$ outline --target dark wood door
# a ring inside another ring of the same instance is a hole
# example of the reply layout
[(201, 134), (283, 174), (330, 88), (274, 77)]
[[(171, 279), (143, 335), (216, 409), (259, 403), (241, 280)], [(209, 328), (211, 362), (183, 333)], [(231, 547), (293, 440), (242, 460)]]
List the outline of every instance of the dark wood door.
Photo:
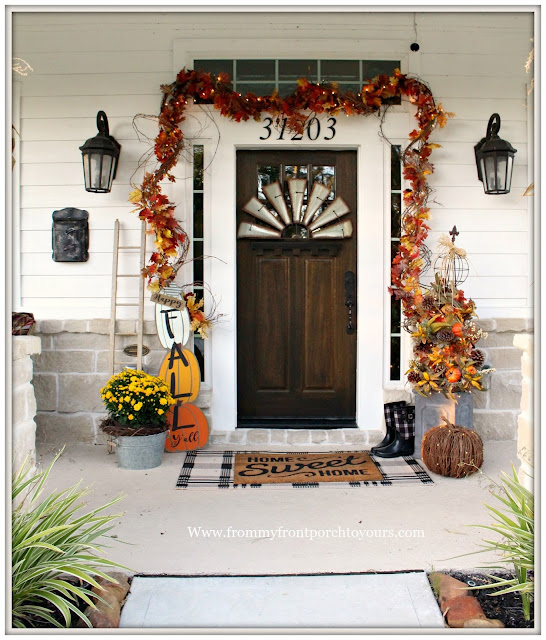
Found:
[[(238, 358), (238, 424), (302, 426), (324, 424), (341, 426), (355, 422), (356, 366), (356, 306), (351, 307), (353, 331), (348, 331), (349, 309), (345, 304), (350, 290), (346, 284), (347, 273), (354, 274), (354, 300), (356, 305), (356, 250), (357, 244), (356, 151), (239, 151), (237, 158), (237, 334)], [(277, 221), (271, 224), (244, 211), (265, 205), (266, 216), (275, 212), (273, 203), (283, 199), (286, 204), (284, 215), (275, 215)], [(317, 195), (325, 199), (311, 220), (304, 220), (308, 205), (310, 214), (317, 206)], [(331, 220), (317, 227), (318, 221), (330, 204)], [(297, 206), (297, 196), (295, 184), (304, 192), (302, 209)], [(315, 183), (329, 187), (331, 192), (319, 186), (312, 190)], [(253, 195), (260, 202), (248, 205)], [(271, 192), (270, 183), (279, 193)], [(301, 182), (290, 182), (297, 177)]]

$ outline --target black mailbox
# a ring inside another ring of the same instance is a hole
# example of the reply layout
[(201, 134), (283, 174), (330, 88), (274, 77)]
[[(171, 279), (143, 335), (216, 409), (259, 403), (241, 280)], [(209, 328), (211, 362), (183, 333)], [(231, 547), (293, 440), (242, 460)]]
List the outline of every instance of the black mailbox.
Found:
[(88, 218), (88, 212), (75, 208), (66, 208), (52, 213), (53, 223), (52, 236), (53, 260), (59, 262), (84, 262), (88, 260), (89, 235)]

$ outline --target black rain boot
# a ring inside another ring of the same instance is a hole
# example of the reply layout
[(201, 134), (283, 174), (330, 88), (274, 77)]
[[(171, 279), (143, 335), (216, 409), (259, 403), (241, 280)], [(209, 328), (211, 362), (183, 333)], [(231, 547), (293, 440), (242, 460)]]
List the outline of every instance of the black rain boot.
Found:
[(386, 428), (386, 433), (384, 439), (378, 444), (371, 448), (371, 454), (375, 453), (376, 451), (389, 445), (394, 441), (395, 435), (395, 426), (393, 413), (395, 408), (406, 406), (406, 401), (396, 401), (384, 404), (384, 412)]
[(412, 456), (414, 452), (414, 436), (404, 439), (400, 435), (396, 430), (394, 439), (392, 443), (386, 447), (377, 450), (372, 454), (376, 457), (387, 458), (394, 458), (404, 456)]

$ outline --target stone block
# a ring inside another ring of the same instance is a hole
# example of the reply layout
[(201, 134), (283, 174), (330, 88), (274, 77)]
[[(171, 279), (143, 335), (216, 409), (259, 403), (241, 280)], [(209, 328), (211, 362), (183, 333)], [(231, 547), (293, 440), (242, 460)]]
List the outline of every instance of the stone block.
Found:
[(157, 376), (160, 370), (162, 363), (164, 359), (168, 354), (167, 350), (162, 349), (160, 350), (154, 350), (144, 357), (143, 361), (143, 365), (145, 369), (149, 374)]
[(33, 391), (35, 395), (37, 407), (39, 411), (56, 411), (58, 399), (57, 390), (57, 375), (52, 373), (36, 373), (33, 378)]
[(522, 376), (520, 372), (509, 372), (497, 371), (491, 375), (490, 388), (490, 406), (492, 410), (509, 409), (519, 409), (521, 400), (522, 386)]
[(37, 323), (38, 324), (37, 329), (40, 333), (47, 334), (55, 334), (63, 332), (63, 321), (59, 320), (42, 320)]
[(385, 435), (385, 431), (373, 430), (369, 430), (371, 431), (366, 431), (362, 432), (366, 435), (367, 441), (366, 439), (366, 444), (369, 448), (378, 444), (382, 441)]
[(344, 440), (346, 444), (364, 445), (367, 440), (366, 434), (362, 431), (357, 429), (343, 430), (344, 436)]
[(89, 324), (87, 320), (65, 320), (63, 323), (63, 331), (71, 333), (87, 333)]
[(38, 356), (35, 356), (35, 372), (41, 372), (72, 373), (70, 372), (86, 373), (94, 371), (95, 361), (95, 354), (91, 351), (47, 351)]
[(487, 338), (479, 341), (476, 348), (483, 349), (489, 349), (493, 347), (509, 347), (513, 346), (514, 332), (490, 332)]
[(41, 341), (41, 347), (42, 351), (44, 350), (48, 350), (52, 348), (52, 343), (53, 341), (51, 336), (49, 335), (45, 335), (41, 334), (37, 337), (39, 337)]
[(24, 357), (13, 361), (12, 368), (12, 385), (14, 389), (24, 384), (30, 383), (33, 375), (33, 362), (30, 357)]
[[(489, 390), (483, 391), (476, 391), (473, 395), (474, 409), (487, 409), (489, 406)], [(490, 384), (490, 379), (486, 379), (486, 384), (488, 388)], [(491, 375), (495, 375), (494, 373)]]
[(270, 444), (286, 444), (287, 433), (287, 429), (270, 429)]
[(391, 402), (401, 401), (405, 401), (410, 403), (412, 399), (411, 393), (403, 389), (383, 389), (383, 400), (384, 404)]
[(202, 410), (206, 409), (210, 409), (212, 405), (212, 390), (209, 385), (202, 383), (200, 389), (198, 396), (195, 402), (196, 407), (197, 406)]
[(474, 619), (469, 619), (464, 622), (463, 628), (504, 628), (505, 626), (503, 622), (497, 619), (492, 619), (472, 618)]
[(55, 335), (53, 341), (53, 349), (70, 350), (85, 350), (89, 349), (94, 350), (107, 350), (109, 347), (109, 340), (108, 336), (104, 335), (89, 333), (65, 333), (67, 332)]
[(328, 436), (326, 430), (312, 430), (311, 433), (311, 442), (315, 444), (319, 444), (327, 442), (328, 438)]
[(110, 361), (110, 351), (98, 351), (94, 353), (95, 361), (95, 372), (100, 373), (109, 373)]
[(429, 577), (432, 589), (437, 596), (440, 604), (442, 604), (456, 597), (471, 595), (467, 584), (448, 575), (438, 572), (433, 572)]
[(490, 348), (485, 350), (486, 356), (486, 361), (494, 368), (498, 370), (503, 369), (514, 369), (521, 370), (521, 362), (522, 352), (518, 349), (514, 347), (498, 347), (496, 348)]
[(532, 380), (534, 376), (534, 359), (532, 354), (523, 351), (521, 361), (521, 367), (522, 377)]
[(264, 444), (269, 442), (269, 429), (249, 429), (247, 433), (246, 442), (249, 444)]
[(240, 444), (246, 443), (246, 439), (247, 431), (246, 429), (237, 429), (228, 433), (229, 435), (228, 439), (229, 443)]
[(496, 326), (496, 320), (494, 319), (481, 319), (476, 322), (476, 323), (482, 330), (483, 331), (487, 332), (491, 332), (495, 330)]
[(13, 425), (12, 438), (12, 471), (15, 473), (20, 470), (25, 461), (30, 465), (34, 465), (36, 458), (36, 449), (35, 445), (36, 439), (36, 425), (35, 420), (31, 419), (21, 423)]
[(34, 335), (30, 335), (26, 336), (12, 336), (12, 359), (15, 360), (31, 355), (38, 354), (41, 352), (41, 341), (39, 337)]
[(169, 352), (161, 343), (156, 333), (151, 335), (143, 335), (143, 344), (147, 346), (151, 351), (156, 350), (162, 352), (165, 357)]
[(465, 622), (471, 619), (475, 619), (479, 618), (484, 619), (486, 618), (485, 614), (478, 601), (474, 596), (461, 596), (451, 599), (441, 605), (441, 608), (444, 613), (447, 611), (446, 618), (448, 623), (451, 628), (463, 628)]
[(310, 441), (310, 430), (306, 429), (295, 430), (289, 429), (291, 430), (287, 430), (287, 443), (292, 445), (301, 444), (308, 444)]
[(500, 318), (496, 320), (496, 332), (512, 332), (516, 333), (525, 332), (533, 332), (533, 320), (530, 318)]
[(116, 334), (129, 333), (136, 333), (136, 328), (137, 322), (134, 320), (116, 320)]
[(93, 442), (95, 438), (95, 431), (93, 423), (93, 418), (89, 414), (83, 413), (69, 415), (65, 415), (54, 413), (46, 413), (38, 412), (35, 419), (37, 427), (36, 435), (36, 439), (39, 444), (44, 445), (86, 442), (89, 443)]
[(29, 384), (20, 387), (13, 392), (12, 399), (12, 422), (16, 425), (25, 422), (34, 416), (36, 409), (33, 386)]
[(228, 433), (226, 432), (215, 432), (210, 435), (209, 442), (214, 445), (219, 444), (226, 444), (228, 440)]
[(474, 410), (474, 429), (481, 437), (483, 441), (492, 440), (512, 440), (516, 439), (517, 411), (486, 411)]
[(327, 431), (328, 439), (328, 443), (337, 444), (341, 444), (344, 442), (343, 431), (340, 429), (332, 429)]
[(89, 322), (89, 333), (105, 334), (109, 334), (110, 330), (110, 319), (94, 319)]
[(103, 408), (102, 401), (100, 395), (100, 390), (107, 382), (109, 376), (102, 374), (59, 374), (58, 411), (62, 413), (74, 413), (83, 411), (100, 412)]

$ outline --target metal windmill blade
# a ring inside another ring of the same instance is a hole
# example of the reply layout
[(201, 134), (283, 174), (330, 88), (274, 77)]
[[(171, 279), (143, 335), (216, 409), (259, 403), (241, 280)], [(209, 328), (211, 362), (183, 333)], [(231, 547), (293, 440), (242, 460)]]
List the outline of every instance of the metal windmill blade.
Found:
[(315, 214), (325, 202), (331, 190), (329, 187), (319, 182), (314, 182), (308, 200), (306, 211), (302, 222), (306, 227), (310, 222)]
[(303, 201), (305, 193), (307, 181), (306, 179), (296, 178), (287, 179), (292, 211), (292, 221), (295, 223), (299, 223), (301, 219)]
[(350, 209), (346, 203), (341, 197), (337, 197), (317, 218), (308, 225), (309, 229), (313, 231), (349, 213)]
[(242, 222), (239, 226), (237, 234), (237, 238), (253, 238), (257, 239), (274, 238), (281, 238), (281, 232), (252, 223)]
[(337, 223), (328, 227), (322, 228), (312, 233), (312, 237), (315, 238), (331, 239), (346, 238), (352, 237), (353, 229), (352, 221), (348, 220), (346, 221)]
[(292, 224), (291, 218), (281, 188), (280, 182), (277, 181), (264, 186), (262, 190), (271, 204), (279, 214), (279, 215), (286, 225)]
[(244, 205), (243, 210), (253, 216), (267, 223), (281, 231), (284, 229), (284, 225), (272, 212), (268, 210), (264, 203), (259, 201), (257, 197), (254, 196)]

